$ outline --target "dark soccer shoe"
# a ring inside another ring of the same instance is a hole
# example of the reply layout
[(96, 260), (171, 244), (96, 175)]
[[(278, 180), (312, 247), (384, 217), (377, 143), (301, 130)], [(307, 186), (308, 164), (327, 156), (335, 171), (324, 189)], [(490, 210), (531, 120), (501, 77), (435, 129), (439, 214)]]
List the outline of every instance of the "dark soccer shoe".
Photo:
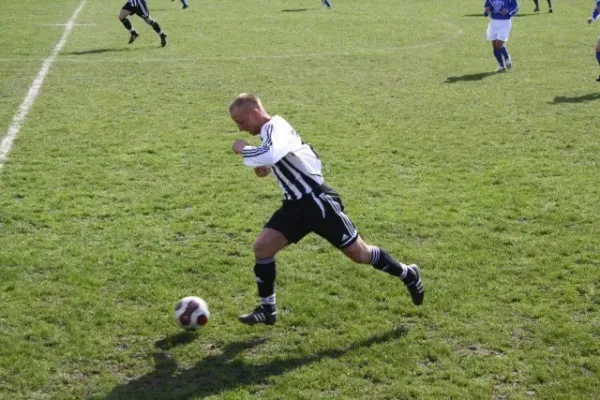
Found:
[(161, 46), (164, 47), (167, 45), (167, 35), (163, 33), (164, 34), (160, 35), (161, 41)]
[(600, 82), (600, 76), (595, 80), (598, 82)]
[(423, 284), (421, 280), (421, 276), (420, 271), (416, 265), (413, 264), (408, 266), (408, 275), (414, 277), (409, 282), (405, 284), (411, 296), (412, 300), (415, 305), (420, 305), (423, 303), (424, 295), (424, 288)]
[(130, 38), (128, 43), (131, 44), (139, 37), (139, 35), (136, 31), (132, 31), (134, 32), (131, 32)]
[(275, 308), (271, 306), (260, 305), (251, 313), (245, 314), (238, 317), (239, 321), (245, 324), (250, 325), (260, 324), (273, 325), (276, 323), (277, 317), (277, 312)]

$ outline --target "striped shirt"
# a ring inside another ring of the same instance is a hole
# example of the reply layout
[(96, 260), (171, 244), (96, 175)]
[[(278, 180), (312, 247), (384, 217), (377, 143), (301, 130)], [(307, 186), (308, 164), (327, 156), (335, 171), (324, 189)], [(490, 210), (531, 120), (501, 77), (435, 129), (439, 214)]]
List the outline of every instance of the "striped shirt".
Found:
[(261, 140), (261, 145), (257, 147), (248, 145), (243, 150), (242, 154), (245, 164), (250, 167), (269, 166), (283, 192), (284, 200), (298, 200), (304, 196), (315, 192), (319, 193), (324, 182), (322, 174), (322, 165), (321, 161), (310, 145), (304, 143), (298, 134), (286, 120), (279, 116), (273, 116), (270, 121), (263, 125), (260, 132)]

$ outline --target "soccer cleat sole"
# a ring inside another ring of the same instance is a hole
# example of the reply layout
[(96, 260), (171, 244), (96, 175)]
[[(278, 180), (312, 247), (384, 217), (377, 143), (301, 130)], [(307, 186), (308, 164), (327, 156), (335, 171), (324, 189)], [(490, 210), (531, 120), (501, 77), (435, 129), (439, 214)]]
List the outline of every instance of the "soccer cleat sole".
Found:
[(412, 300), (415, 305), (422, 305), (424, 298), (424, 292), (425, 294), (423, 283), (422, 283), (420, 271), (416, 265), (411, 265), (407, 267), (416, 274), (416, 279), (412, 282), (406, 285), (409, 292)]

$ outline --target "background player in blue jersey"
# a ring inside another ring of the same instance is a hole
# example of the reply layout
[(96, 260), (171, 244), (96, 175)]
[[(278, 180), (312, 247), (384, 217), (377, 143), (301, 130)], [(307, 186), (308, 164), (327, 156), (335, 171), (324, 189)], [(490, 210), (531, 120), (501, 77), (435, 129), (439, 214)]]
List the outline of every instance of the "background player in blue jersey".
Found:
[(159, 36), (161, 40), (161, 46), (165, 47), (167, 43), (167, 35), (162, 30), (157, 22), (151, 18), (147, 7), (146, 0), (128, 0), (120, 11), (119, 19), (126, 29), (130, 31), (130, 37), (129, 44), (133, 43), (139, 35), (127, 17), (133, 14), (137, 15), (145, 21), (149, 25), (150, 25)]
[[(535, 7), (534, 12), (538, 12), (540, 11), (539, 6), (539, 0), (534, 0)], [(552, 7), (552, 0), (547, 0), (549, 8), (549, 13), (551, 13), (553, 12)]]
[[(188, 2), (187, 4), (187, 0), (181, 0), (182, 6), (183, 4), (183, 9), (185, 9), (189, 7)], [(171, 0), (174, 1), (176, 0)]]
[(518, 11), (518, 4), (517, 0), (486, 0), (485, 5), (484, 16), (491, 16), (487, 31), (487, 40), (492, 42), (494, 56), (498, 62), (499, 66), (496, 72), (502, 72), (512, 67), (512, 61), (504, 44), (508, 40), (510, 33), (512, 24), (511, 19)]
[[(590, 24), (599, 18), (600, 14), (600, 0), (596, 1), (596, 6), (591, 16), (588, 20), (589, 25)], [(596, 58), (599, 64), (600, 64), (600, 37), (599, 37), (596, 43), (596, 48), (595, 46), (596, 54)], [(600, 83), (600, 76), (595, 80)]]
[(383, 249), (368, 244), (362, 239), (353, 223), (344, 212), (344, 206), (339, 195), (325, 184), (321, 160), (310, 145), (306, 144), (288, 122), (280, 116), (269, 116), (258, 97), (244, 93), (237, 96), (229, 106), (230, 115), (240, 130), (261, 137), (261, 146), (250, 146), (245, 140), (237, 139), (231, 149), (242, 157), (245, 165), (253, 167), (257, 176), (262, 177), (272, 174), (282, 190), (284, 197), (282, 205), (272, 216), (254, 242), (255, 265), (254, 270), (261, 303), (254, 311), (239, 317), (240, 322), (248, 325), (261, 324), (273, 325), (277, 319), (274, 284), (276, 276), (275, 255), (289, 244), (298, 242), (313, 231), (327, 240), (355, 263), (368, 264), (401, 280), (408, 290), (415, 305), (423, 304), (424, 290), (419, 270), (416, 265), (406, 265), (399, 262)]

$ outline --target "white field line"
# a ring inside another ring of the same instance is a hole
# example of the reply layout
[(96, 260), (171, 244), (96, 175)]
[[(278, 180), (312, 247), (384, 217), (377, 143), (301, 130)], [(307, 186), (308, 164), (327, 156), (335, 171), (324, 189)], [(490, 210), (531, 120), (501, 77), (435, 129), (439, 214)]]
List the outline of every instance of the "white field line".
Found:
[(13, 143), (17, 136), (29, 112), (37, 97), (45, 79), (52, 65), (59, 53), (66, 43), (69, 35), (75, 25), (75, 21), (78, 15), (85, 5), (86, 0), (82, 0), (65, 26), (63, 33), (58, 43), (54, 48), (50, 56), (44, 60), (41, 68), (31, 86), (25, 98), (21, 104), (0, 144), (0, 170), (1, 170), (12, 147)]
[[(73, 24), (73, 26), (95, 26), (98, 24), (94, 23), (82, 23), (78, 24)], [(53, 24), (44, 24), (41, 26), (67, 26), (68, 24), (55, 23)]]
[[(462, 36), (464, 32), (454, 24), (445, 21), (444, 24), (456, 32), (440, 40), (411, 45), (386, 47), (317, 53), (276, 54), (237, 56), (222, 56), (190, 58), (88, 58), (63, 55), (55, 61), (67, 63), (141, 63), (189, 63), (212, 62), (242, 61), (249, 60), (285, 60), (297, 58), (306, 58), (329, 57), (337, 56), (344, 57), (358, 56), (368, 54), (383, 54), (407, 50), (412, 50), (439, 46), (456, 40)], [(36, 61), (39, 59), (31, 57), (32, 58), (0, 58), (0, 63)]]

